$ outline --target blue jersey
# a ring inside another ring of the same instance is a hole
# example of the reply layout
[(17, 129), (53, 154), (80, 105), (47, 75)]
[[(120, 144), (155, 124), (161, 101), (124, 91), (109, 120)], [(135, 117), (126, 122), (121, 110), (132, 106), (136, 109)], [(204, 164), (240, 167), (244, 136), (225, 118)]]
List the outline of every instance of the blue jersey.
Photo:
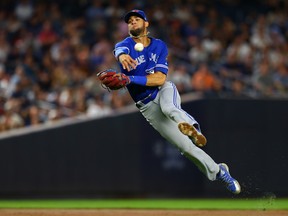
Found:
[[(168, 50), (166, 45), (161, 39), (150, 38), (150, 44), (141, 51), (140, 52), (135, 50), (134, 47), (136, 43), (131, 37), (127, 37), (127, 38), (120, 42), (115, 45), (114, 54), (117, 57), (120, 53), (124, 53), (128, 54), (137, 61), (137, 66), (134, 70), (132, 67), (129, 72), (123, 68), (120, 64), (121, 72), (129, 76), (145, 76), (152, 73), (157, 72), (161, 72), (167, 75), (168, 71), (168, 61), (167, 63)], [(127, 88), (133, 100), (136, 102), (145, 98), (150, 94), (155, 91), (159, 87), (151, 87), (132, 84), (128, 84)]]

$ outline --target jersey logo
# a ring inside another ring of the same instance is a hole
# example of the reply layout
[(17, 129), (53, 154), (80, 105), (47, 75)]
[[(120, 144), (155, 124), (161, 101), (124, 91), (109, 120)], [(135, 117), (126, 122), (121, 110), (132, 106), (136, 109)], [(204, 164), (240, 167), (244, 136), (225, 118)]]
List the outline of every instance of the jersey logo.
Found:
[[(137, 64), (137, 66), (141, 65), (141, 64), (146, 62), (145, 55), (140, 55), (140, 56), (136, 58)], [(158, 55), (154, 53), (150, 53), (149, 62), (154, 62), (156, 64), (158, 60), (159, 56), (156, 56)], [(151, 66), (153, 66), (149, 63), (150, 64), (150, 68), (149, 68), (144, 71), (148, 74), (151, 74), (155, 72), (154, 70), (155, 68), (155, 64), (152, 68)], [(132, 69), (134, 68), (129, 68)]]
[(142, 55), (136, 58), (137, 64), (138, 65), (142, 64), (142, 63), (146, 62), (145, 57), (146, 56)]
[(149, 59), (150, 61), (154, 61), (156, 63), (158, 59), (157, 55), (155, 53), (151, 53), (151, 57)]

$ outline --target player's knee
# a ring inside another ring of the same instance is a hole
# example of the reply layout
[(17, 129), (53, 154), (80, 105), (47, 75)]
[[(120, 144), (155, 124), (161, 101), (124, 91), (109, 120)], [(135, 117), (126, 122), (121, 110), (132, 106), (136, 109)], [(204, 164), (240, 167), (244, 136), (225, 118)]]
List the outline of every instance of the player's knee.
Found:
[(184, 141), (186, 142), (179, 142), (178, 145), (179, 150), (180, 148), (181, 153), (183, 153), (185, 155), (193, 155), (193, 149), (197, 147), (192, 143), (193, 142), (189, 140), (188, 142)]
[(170, 117), (170, 118), (174, 118), (175, 114), (176, 116), (178, 112), (174, 107), (166, 106), (164, 107), (162, 107), (162, 111), (164, 115)]

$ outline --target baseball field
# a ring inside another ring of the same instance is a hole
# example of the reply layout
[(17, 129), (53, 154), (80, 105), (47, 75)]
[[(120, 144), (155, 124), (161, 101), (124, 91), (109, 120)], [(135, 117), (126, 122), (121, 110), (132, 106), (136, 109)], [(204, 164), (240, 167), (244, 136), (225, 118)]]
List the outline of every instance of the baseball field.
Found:
[(67, 200), (63, 199), (55, 200), (45, 200), (41, 199), (33, 200), (0, 200), (0, 216), (55, 216), (59, 215), (70, 216), (82, 215), (87, 216), (138, 216), (187, 216), (207, 216), (259, 216), (281, 216), (288, 215), (288, 199), (271, 197), (270, 198), (260, 199), (182, 199), (83, 199), (77, 200), (71, 199)]

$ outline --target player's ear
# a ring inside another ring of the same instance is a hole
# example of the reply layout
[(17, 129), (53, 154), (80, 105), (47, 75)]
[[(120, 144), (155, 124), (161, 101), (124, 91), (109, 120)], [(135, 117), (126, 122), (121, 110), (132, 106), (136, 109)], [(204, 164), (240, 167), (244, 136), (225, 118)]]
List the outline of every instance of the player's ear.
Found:
[(147, 28), (149, 26), (149, 22), (145, 22), (145, 27)]

